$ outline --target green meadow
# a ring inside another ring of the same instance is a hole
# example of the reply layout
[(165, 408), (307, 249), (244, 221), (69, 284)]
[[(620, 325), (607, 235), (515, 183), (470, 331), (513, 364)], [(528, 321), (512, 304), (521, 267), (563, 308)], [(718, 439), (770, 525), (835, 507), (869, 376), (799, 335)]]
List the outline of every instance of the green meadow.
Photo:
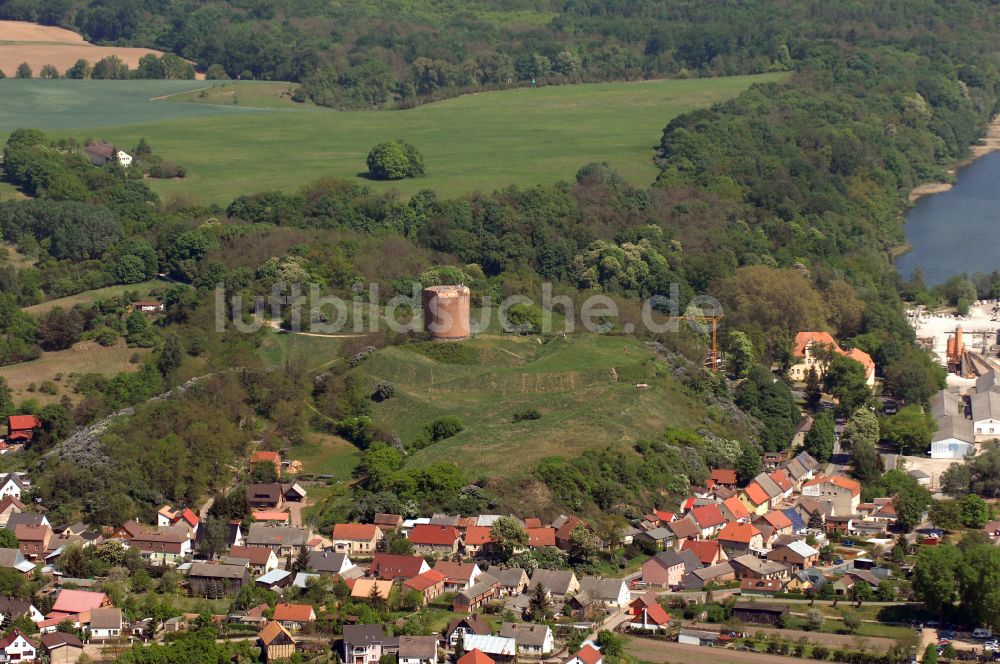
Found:
[[(664, 127), (675, 115), (731, 98), (754, 83), (781, 80), (782, 74), (752, 76), (525, 88), (464, 96), (401, 111), (344, 111), (298, 106), (284, 99), (288, 84), (230, 83), (227, 88), (205, 81), (74, 81), (58, 80), (0, 81), (0, 135), (20, 126), (35, 126), (59, 136), (91, 137), (133, 147), (144, 136), (157, 153), (186, 167), (187, 178), (149, 183), (164, 197), (177, 195), (205, 203), (225, 204), (241, 194), (273, 189), (295, 190), (310, 181), (327, 176), (358, 179), (376, 190), (395, 190), (405, 197), (425, 188), (444, 196), (569, 180), (583, 164), (604, 160), (635, 185), (647, 185), (657, 175), (651, 157)], [(397, 182), (372, 182), (364, 177), (366, 154), (375, 143), (398, 138), (412, 142), (425, 154), (427, 177)]]
[[(538, 460), (551, 455), (577, 455), (584, 449), (631, 445), (640, 439), (657, 436), (670, 426), (705, 427), (718, 431), (718, 426), (706, 418), (704, 406), (685, 392), (646, 346), (631, 337), (578, 334), (541, 340), (535, 336), (486, 335), (440, 350), (414, 345), (384, 347), (361, 364), (359, 369), (373, 386), (377, 381), (390, 381), (396, 388), (395, 396), (374, 406), (374, 417), (381, 426), (398, 433), (405, 443), (414, 440), (424, 426), (438, 416), (457, 415), (467, 428), (458, 434), (411, 454), (407, 464), (419, 466), (439, 461), (460, 460), (472, 478), (481, 476), (501, 480), (521, 479), (530, 474)], [(532, 407), (540, 412), (540, 419), (513, 422), (515, 414)]]

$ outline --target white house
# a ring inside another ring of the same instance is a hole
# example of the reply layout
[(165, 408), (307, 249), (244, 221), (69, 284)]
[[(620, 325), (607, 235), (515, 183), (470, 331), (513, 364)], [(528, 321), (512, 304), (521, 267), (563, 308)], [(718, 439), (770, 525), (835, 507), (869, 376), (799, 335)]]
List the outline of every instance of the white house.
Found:
[(435, 664), (437, 660), (437, 638), (433, 636), (399, 636), (398, 664)]
[(15, 628), (7, 637), (0, 640), (0, 661), (6, 662), (21, 661), (32, 661), (36, 659), (37, 655), (37, 646), (25, 636), (18, 628)]
[(122, 614), (121, 609), (113, 607), (106, 607), (102, 608), (96, 608), (91, 610), (89, 630), (91, 638), (96, 639), (113, 639), (119, 637), (122, 631)]
[(0, 499), (9, 496), (16, 498), (20, 500), (22, 492), (26, 490), (28, 486), (22, 477), (14, 473), (9, 473), (4, 475), (0, 476)]
[[(975, 442), (982, 442), (1000, 437), (1000, 387), (997, 383), (997, 374), (994, 370), (977, 377), (974, 395), (971, 396), (971, 417), (973, 422)], [(943, 398), (947, 399), (947, 395)]]
[(521, 623), (502, 623), (498, 636), (515, 640), (517, 645), (517, 651), (519, 655), (538, 656), (544, 656), (554, 652), (554, 639), (552, 631), (549, 625)]
[(118, 162), (122, 167), (127, 168), (131, 165), (133, 159), (132, 156), (124, 152), (125, 151), (118, 150), (115, 155)]
[[(933, 396), (930, 401), (930, 411), (937, 423), (937, 429), (932, 436), (931, 449), (931, 457), (943, 459), (960, 459), (974, 453), (975, 443), (978, 437), (974, 429), (976, 423), (965, 417), (965, 404), (957, 393), (943, 390)], [(982, 428), (990, 429), (989, 422), (983, 421)], [(980, 407), (988, 403), (989, 399), (980, 402)], [(985, 383), (981, 378), (979, 382)], [(983, 396), (991, 392), (987, 391)]]

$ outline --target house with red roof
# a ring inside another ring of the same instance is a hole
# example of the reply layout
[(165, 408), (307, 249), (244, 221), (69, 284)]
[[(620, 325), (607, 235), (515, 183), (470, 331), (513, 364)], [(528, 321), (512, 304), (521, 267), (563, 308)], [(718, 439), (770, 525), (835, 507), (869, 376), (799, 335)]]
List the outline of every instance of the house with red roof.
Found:
[(730, 521), (717, 535), (717, 540), (721, 545), (727, 557), (734, 557), (749, 553), (751, 549), (763, 549), (763, 538), (759, 529), (750, 523)]
[(755, 520), (755, 523), (766, 523), (772, 531), (770, 539), (785, 535), (790, 535), (793, 531), (793, 525), (789, 517), (780, 510), (771, 510)]
[(703, 565), (708, 566), (714, 565), (725, 560), (726, 556), (719, 541), (717, 540), (687, 540), (682, 545), (682, 551), (691, 551)]
[(591, 643), (587, 643), (572, 657), (564, 663), (567, 664), (603, 664), (603, 658), (599, 650)]
[(273, 620), (280, 622), (287, 629), (294, 631), (300, 630), (307, 624), (316, 620), (316, 615), (312, 605), (305, 604), (277, 603), (274, 608)]
[(726, 519), (722, 512), (716, 504), (704, 505), (695, 507), (691, 509), (691, 514), (698, 526), (700, 531), (700, 537), (705, 538), (713, 537), (726, 523)]
[(420, 592), (423, 597), (423, 603), (425, 606), (445, 592), (445, 575), (433, 569), (431, 569), (403, 582), (403, 592), (414, 591)]
[(281, 458), (280, 453), (274, 451), (258, 450), (252, 453), (250, 460), (250, 464), (251, 468), (259, 464), (273, 464), (277, 475), (280, 477), (281, 469)]
[(377, 553), (374, 557), (368, 571), (368, 576), (384, 580), (394, 580), (399, 579), (403, 581), (413, 578), (432, 569), (422, 557), (383, 553)]
[(869, 387), (873, 387), (875, 381), (876, 365), (869, 354), (855, 347), (846, 351), (842, 349), (828, 332), (804, 331), (796, 334), (793, 347), (793, 356), (796, 362), (789, 368), (789, 375), (792, 380), (802, 382), (806, 380), (811, 369), (815, 370), (817, 377), (822, 381), (827, 369), (828, 358), (832, 353), (851, 358), (861, 364), (865, 371), (866, 381)]
[(408, 538), (417, 553), (424, 555), (453, 555), (458, 552), (461, 541), (460, 533), (457, 528), (451, 526), (424, 524), (418, 524), (410, 532)]
[(38, 560), (44, 557), (47, 551), (49, 543), (53, 536), (53, 532), (50, 526), (44, 524), (40, 525), (17, 524), (14, 529), (14, 533), (18, 539), (20, 551), (27, 560), (32, 561)]
[(720, 508), (727, 521), (749, 520), (751, 515), (744, 504), (740, 500), (738, 496), (732, 496), (722, 501)]
[(435, 563), (433, 570), (445, 576), (445, 592), (460, 592), (465, 590), (474, 585), (481, 572), (480, 568), (474, 563), (455, 562), (442, 560)]
[(110, 606), (111, 602), (105, 593), (71, 589), (63, 589), (59, 593), (52, 607), (52, 613), (61, 614), (68, 616), (75, 615), (98, 608)]
[(777, 469), (769, 474), (769, 478), (776, 484), (781, 491), (781, 498), (783, 499), (791, 496), (794, 489), (794, 483), (787, 473), (784, 469)]
[(464, 540), (464, 551), (466, 555), (473, 557), (484, 554), (491, 548), (494, 543), (491, 533), (491, 528), (486, 526), (469, 526), (466, 530)]
[(529, 543), (529, 547), (535, 548), (542, 547), (552, 547), (556, 546), (556, 529), (549, 527), (540, 527), (536, 528), (529, 528), (525, 529), (528, 536)]
[(256, 547), (232, 546), (228, 557), (232, 559), (242, 559), (248, 561), (251, 572), (256, 575), (263, 575), (273, 570), (278, 568), (280, 561), (272, 548), (268, 547)]
[(711, 480), (716, 484), (719, 485), (731, 487), (735, 487), (737, 483), (737, 474), (735, 470), (725, 469), (712, 469), (710, 475)]
[(751, 515), (763, 515), (770, 507), (770, 499), (766, 491), (762, 488), (758, 482), (754, 481), (745, 487), (738, 497), (740, 501)]
[(38, 645), (27, 637), (19, 628), (15, 627), (9, 635), (0, 641), (0, 650), (3, 654), (3, 658), (0, 661), (6, 662), (33, 661), (37, 658), (38, 650)]
[(6, 441), (12, 444), (27, 444), (32, 440), (36, 430), (41, 427), (42, 422), (33, 415), (10, 415), (8, 418), (8, 430)]
[(643, 607), (636, 615), (633, 615), (629, 624), (632, 629), (653, 632), (658, 632), (665, 631), (668, 627), (670, 618), (666, 611), (658, 604)]
[(334, 525), (331, 538), (332, 547), (335, 552), (342, 553), (358, 558), (371, 557), (375, 554), (378, 542), (384, 537), (383, 532), (374, 524), (339, 523)]
[(485, 654), (477, 648), (474, 648), (466, 653), (457, 660), (456, 664), (496, 664), (495, 660)]
[(849, 516), (855, 514), (860, 503), (861, 485), (856, 481), (840, 475), (822, 475), (802, 484), (802, 495), (816, 498), (821, 501), (828, 502), (832, 505), (832, 516)]

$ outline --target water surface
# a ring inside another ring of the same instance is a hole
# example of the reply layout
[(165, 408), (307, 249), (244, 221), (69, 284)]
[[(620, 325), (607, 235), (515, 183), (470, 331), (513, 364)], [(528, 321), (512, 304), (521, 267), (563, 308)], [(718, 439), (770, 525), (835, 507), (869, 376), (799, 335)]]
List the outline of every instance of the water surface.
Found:
[(921, 197), (906, 216), (905, 236), (913, 250), (895, 260), (897, 268), (904, 279), (909, 279), (914, 269), (922, 267), (927, 285), (937, 285), (953, 275), (962, 273), (989, 272), (1000, 269), (1000, 151), (984, 156), (958, 171), (956, 185), (948, 191)]

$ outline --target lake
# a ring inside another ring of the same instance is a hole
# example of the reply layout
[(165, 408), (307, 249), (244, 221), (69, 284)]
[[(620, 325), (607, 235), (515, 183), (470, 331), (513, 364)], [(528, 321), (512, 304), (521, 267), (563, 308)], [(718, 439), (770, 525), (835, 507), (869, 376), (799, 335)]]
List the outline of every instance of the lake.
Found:
[(923, 268), (926, 284), (930, 286), (940, 284), (953, 274), (1000, 271), (1000, 251), (996, 250), (1000, 242), (1000, 152), (993, 152), (959, 170), (955, 186), (946, 192), (924, 196), (918, 200), (906, 216), (905, 236), (912, 248), (910, 252), (896, 259), (896, 267), (904, 279), (909, 279), (914, 269)]

